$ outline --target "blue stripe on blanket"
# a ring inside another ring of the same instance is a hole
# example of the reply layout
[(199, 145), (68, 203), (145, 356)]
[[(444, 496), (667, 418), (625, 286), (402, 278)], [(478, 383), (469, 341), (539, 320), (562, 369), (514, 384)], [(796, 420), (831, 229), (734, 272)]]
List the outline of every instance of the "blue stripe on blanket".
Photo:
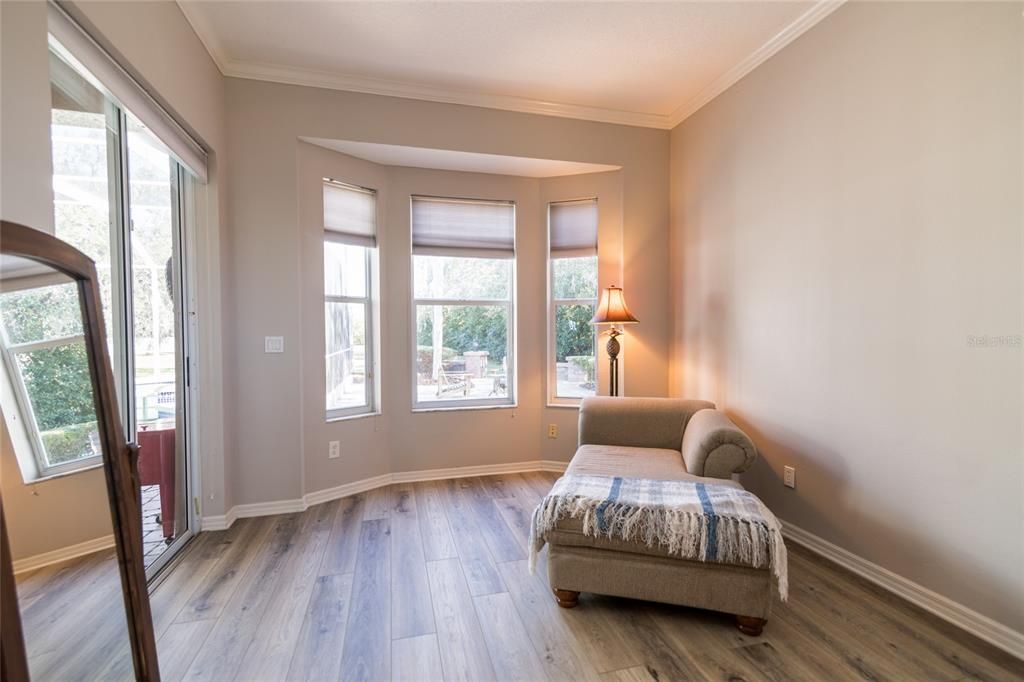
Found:
[(708, 520), (708, 530), (707, 545), (704, 558), (705, 561), (715, 561), (717, 557), (717, 518), (715, 515), (713, 505), (708, 494), (704, 483), (697, 483), (696, 488), (704, 513)]
[(620, 477), (614, 477), (608, 496), (605, 500), (600, 503), (596, 510), (596, 518), (599, 531), (603, 533), (607, 531), (604, 519), (604, 510), (617, 499), (619, 495), (623, 479)]

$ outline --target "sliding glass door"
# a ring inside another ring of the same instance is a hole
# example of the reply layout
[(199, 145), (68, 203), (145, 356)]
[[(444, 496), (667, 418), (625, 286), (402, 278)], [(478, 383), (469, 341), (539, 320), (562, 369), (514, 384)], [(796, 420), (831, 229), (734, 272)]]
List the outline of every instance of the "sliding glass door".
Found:
[(188, 273), (185, 244), (189, 216), (186, 202), (192, 177), (171, 155), (163, 144), (133, 115), (109, 99), (81, 72), (55, 52), (51, 52), (52, 142), (56, 235), (83, 251), (97, 262), (110, 351), (127, 439), (138, 444), (145, 562), (151, 576), (190, 538), (194, 525), (188, 406), (188, 341), (186, 311)]

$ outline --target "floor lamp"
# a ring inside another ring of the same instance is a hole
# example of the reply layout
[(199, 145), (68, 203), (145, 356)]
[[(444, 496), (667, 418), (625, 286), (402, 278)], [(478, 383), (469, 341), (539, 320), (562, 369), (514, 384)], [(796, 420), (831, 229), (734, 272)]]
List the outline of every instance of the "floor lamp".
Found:
[(618, 372), (618, 355), (620, 351), (620, 344), (617, 339), (622, 333), (615, 325), (638, 323), (626, 305), (623, 294), (623, 290), (619, 287), (613, 285), (608, 287), (603, 291), (599, 305), (595, 315), (590, 322), (595, 325), (608, 324), (612, 325), (607, 333), (609, 337), (606, 347), (610, 364), (610, 373), (609, 396), (618, 396), (619, 391)]

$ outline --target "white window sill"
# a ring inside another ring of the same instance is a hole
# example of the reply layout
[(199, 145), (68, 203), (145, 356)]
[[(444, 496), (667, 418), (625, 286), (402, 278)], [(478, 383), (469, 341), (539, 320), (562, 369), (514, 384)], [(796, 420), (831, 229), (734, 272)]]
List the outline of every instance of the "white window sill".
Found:
[(35, 477), (30, 480), (25, 480), (24, 483), (26, 486), (30, 486), (61, 478), (72, 476), (96, 469), (102, 468), (104, 465), (101, 457), (99, 461), (77, 468), (65, 471)]
[(413, 407), (411, 411), (415, 413), (440, 412), (493, 410), (519, 409), (517, 403), (510, 404), (451, 406), (423, 407)]
[(568, 409), (579, 410), (580, 406), (580, 400), (574, 403), (570, 403), (548, 402), (546, 406), (548, 408), (559, 408)]
[(366, 418), (382, 416), (382, 411), (376, 410), (374, 411), (348, 415), (332, 416), (326, 416), (326, 423), (332, 423), (352, 421)]

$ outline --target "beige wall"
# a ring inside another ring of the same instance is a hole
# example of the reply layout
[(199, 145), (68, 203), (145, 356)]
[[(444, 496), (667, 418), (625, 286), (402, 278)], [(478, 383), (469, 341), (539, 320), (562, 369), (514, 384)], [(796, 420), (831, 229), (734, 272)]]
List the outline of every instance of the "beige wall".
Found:
[[(600, 283), (620, 282), (622, 266), (622, 175), (619, 171), (543, 179), (382, 166), (298, 141), (298, 227), (303, 250), (301, 279), (303, 319), (300, 335), (303, 390), (302, 428), (304, 489), (307, 493), (386, 473), (542, 459), (568, 460), (575, 450), (576, 410), (547, 405), (547, 203), (590, 196), (599, 198)], [(411, 409), (411, 288), (409, 202), (413, 195), (456, 196), (515, 201), (517, 221), (517, 408), (415, 414)], [(323, 236), (322, 178), (326, 176), (377, 190), (380, 231), (378, 242), (381, 267), (381, 381), (383, 408), (381, 416), (326, 422), (324, 393)], [(326, 458), (328, 442), (339, 439), (343, 454), (337, 461)], [(548, 423), (559, 423), (560, 438), (546, 438)], [(607, 370), (602, 367), (602, 387), (607, 385)]]
[[(631, 306), (642, 321), (629, 343), (627, 390), (636, 395), (665, 395), (668, 389), (667, 196), (668, 132), (270, 83), (228, 79), (229, 146), (233, 170), (230, 181), (232, 318), (226, 395), (232, 404), (226, 428), (237, 436), (227, 477), (239, 504), (285, 500), (390, 470), (399, 471), (571, 456), (575, 435), (571, 410), (545, 408), (543, 307), (546, 285), (540, 181), (528, 179), (391, 168), (385, 170), (388, 183), (383, 230), (384, 417), (326, 424), (323, 419), (322, 374), (321, 249), (313, 222), (317, 208), (300, 208), (299, 158), (315, 158), (371, 175), (381, 169), (298, 143), (300, 137), (353, 140), (620, 165), (621, 257), (627, 264), (625, 285)], [(482, 195), (514, 193), (519, 202), (519, 409), (413, 414), (410, 409), (408, 247), (408, 192), (463, 194), (471, 189)], [(263, 336), (285, 335), (285, 354), (264, 354)], [(548, 444), (544, 430), (550, 412), (552, 421), (567, 422), (557, 444)], [(328, 440), (342, 440), (342, 458), (330, 461), (326, 457)], [(539, 308), (527, 309), (524, 301), (535, 301)]]
[[(100, 42), (132, 66), (136, 73), (212, 151), (211, 182), (201, 192), (197, 202), (201, 210), (196, 262), (199, 285), (199, 312), (204, 332), (200, 345), (200, 380), (204, 398), (201, 443), (206, 513), (221, 513), (225, 507), (220, 384), (220, 230), (226, 216), (219, 192), (223, 170), (220, 155), (224, 139), (224, 80), (174, 2), (137, 3), (91, 2), (68, 7), (78, 19), (88, 24)], [(2, 175), (0, 186), (0, 214), (5, 218), (52, 232), (53, 210), (49, 132), (50, 107), (46, 7), (43, 2), (1, 2), (0, 7), (0, 49), (2, 81), (0, 88), (0, 128)], [(101, 472), (95, 470), (48, 481), (28, 487), (23, 486), (6, 430), (0, 436), (0, 481), (15, 559), (33, 555), (109, 534), (109, 516)]]
[[(787, 521), (1016, 629), (1024, 632), (1024, 460), (1022, 376), (1022, 31), (1021, 4), (848, 3), (672, 132), (672, 232), (674, 311), (673, 394), (714, 400), (752, 434), (763, 456), (742, 481)], [(1011, 345), (971, 347), (970, 336), (1013, 336)], [(797, 467), (797, 490), (782, 487), (782, 466)]]

